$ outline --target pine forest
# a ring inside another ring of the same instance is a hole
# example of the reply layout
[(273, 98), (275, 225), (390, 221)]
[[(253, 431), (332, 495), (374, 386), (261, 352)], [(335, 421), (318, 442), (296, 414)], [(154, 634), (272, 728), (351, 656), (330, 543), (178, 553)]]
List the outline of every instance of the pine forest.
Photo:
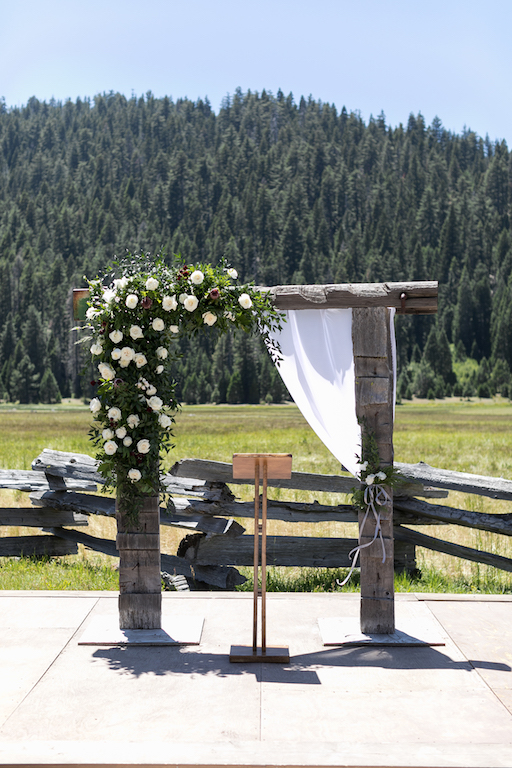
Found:
[[(437, 317), (397, 317), (398, 398), (512, 395), (512, 246), (510, 228), (512, 196), (512, 161), (507, 145), (464, 131), (461, 135), (446, 131), (437, 117), (428, 127), (421, 114), (410, 116), (406, 125), (389, 127), (383, 114), (366, 122), (359, 115), (316, 100), (238, 90), (215, 113), (207, 100), (156, 98), (151, 93), (130, 99), (113, 92), (82, 100), (45, 103), (33, 98), (22, 108), (8, 108), (0, 101), (0, 399), (15, 402), (58, 402), (63, 397), (90, 397), (93, 391), (82, 347), (74, 343), (71, 290), (103, 271), (114, 258), (127, 250), (181, 255), (186, 262), (218, 262), (224, 257), (243, 279), (258, 285), (439, 280), (439, 311)], [(182, 342), (175, 373), (179, 398), (186, 402), (279, 402), (288, 395), (259, 339), (245, 335), (217, 337), (214, 330), (191, 342)]]

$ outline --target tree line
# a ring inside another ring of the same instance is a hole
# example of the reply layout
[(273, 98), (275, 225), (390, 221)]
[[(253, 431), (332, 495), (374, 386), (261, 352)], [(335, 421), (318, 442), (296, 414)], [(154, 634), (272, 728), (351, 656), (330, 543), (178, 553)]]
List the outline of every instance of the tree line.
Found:
[[(506, 143), (485, 140), (468, 130), (459, 135), (445, 130), (437, 117), (428, 127), (421, 114), (410, 116), (406, 126), (388, 127), (383, 113), (365, 123), (360, 115), (317, 100), (237, 90), (215, 114), (207, 100), (156, 98), (150, 93), (128, 99), (114, 92), (82, 100), (45, 103), (32, 98), (22, 108), (8, 108), (0, 101), (0, 396), (7, 400), (56, 402), (61, 396), (87, 396), (91, 393), (90, 375), (82, 375), (83, 353), (73, 342), (70, 289), (83, 285), (83, 275), (93, 277), (127, 249), (182, 254), (185, 260), (218, 262), (224, 256), (244, 280), (261, 285), (439, 279), (439, 311), (437, 317), (397, 317), (399, 397), (512, 393), (512, 249), (510, 235), (512, 163)], [(180, 397), (186, 402), (276, 402), (287, 394), (259, 341), (245, 336), (218, 339), (213, 335), (183, 344), (176, 371)]]

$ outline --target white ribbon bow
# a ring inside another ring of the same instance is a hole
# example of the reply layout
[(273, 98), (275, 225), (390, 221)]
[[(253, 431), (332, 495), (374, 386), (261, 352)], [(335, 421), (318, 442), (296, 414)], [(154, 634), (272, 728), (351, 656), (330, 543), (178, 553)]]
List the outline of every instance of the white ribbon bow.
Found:
[(384, 505), (391, 500), (389, 495), (382, 484), (373, 484), (367, 485), (364, 491), (364, 502), (366, 506), (366, 512), (360, 527), (359, 538), (361, 540), (366, 522), (370, 511), (373, 512), (376, 524), (374, 535), (371, 541), (364, 544), (360, 544), (349, 552), (349, 557), (353, 559), (348, 575), (342, 582), (337, 581), (339, 586), (344, 586), (349, 580), (356, 566), (358, 559), (361, 550), (372, 545), (379, 536), (381, 543), (383, 556), (382, 563), (386, 561), (385, 543), (382, 534), (380, 513), (376, 508)]

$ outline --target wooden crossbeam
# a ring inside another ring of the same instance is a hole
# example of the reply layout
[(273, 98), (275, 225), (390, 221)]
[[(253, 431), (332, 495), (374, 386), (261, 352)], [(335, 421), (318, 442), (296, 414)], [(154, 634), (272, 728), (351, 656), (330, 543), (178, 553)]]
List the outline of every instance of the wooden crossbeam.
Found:
[(411, 282), (360, 283), (316, 285), (284, 285), (258, 289), (271, 294), (276, 308), (284, 310), (343, 308), (368, 308), (383, 307), (394, 308), (401, 314), (436, 314), (438, 306), (438, 281), (417, 281)]

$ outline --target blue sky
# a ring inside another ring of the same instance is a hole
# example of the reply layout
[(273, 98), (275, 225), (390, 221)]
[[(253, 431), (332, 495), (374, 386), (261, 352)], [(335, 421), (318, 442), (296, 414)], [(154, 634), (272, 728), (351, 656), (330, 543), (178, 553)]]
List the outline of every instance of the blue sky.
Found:
[(493, 140), (505, 138), (512, 149), (512, 105), (511, 92), (512, 58), (512, 0), (427, 0), (229, 0), (17, 0), (0, 0), (0, 97), (4, 96), (7, 106), (22, 105), (33, 95), (42, 100), (84, 97), (111, 90), (140, 95), (150, 90), (157, 96), (200, 98), (207, 96), (216, 112), (224, 96), (236, 89), (292, 93), (298, 103), (302, 94), (360, 112), (365, 121), (383, 111), (388, 124), (406, 123), (410, 113), (422, 112), (428, 125), (437, 114), (446, 128), (458, 133), (465, 126)]

